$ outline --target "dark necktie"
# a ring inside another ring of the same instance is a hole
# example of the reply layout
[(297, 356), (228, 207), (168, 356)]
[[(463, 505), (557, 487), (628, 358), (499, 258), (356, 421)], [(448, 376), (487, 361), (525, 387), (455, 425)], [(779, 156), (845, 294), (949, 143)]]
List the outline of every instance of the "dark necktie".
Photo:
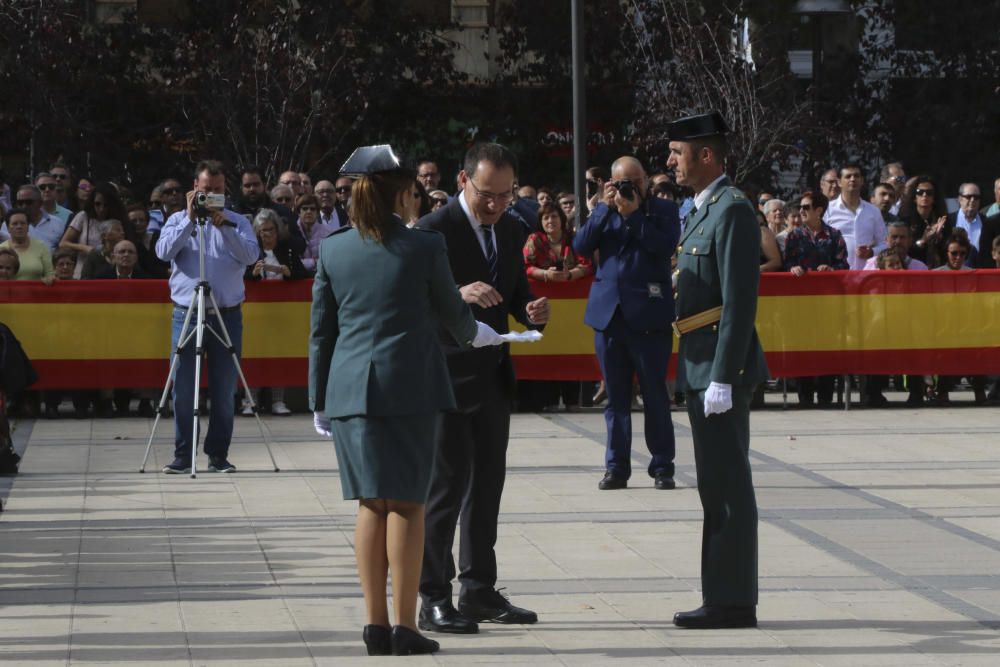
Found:
[(488, 225), (480, 225), (480, 229), (483, 234), (486, 258), (489, 269), (490, 283), (495, 287), (497, 286), (498, 276), (498, 262), (496, 250), (493, 240), (491, 229)]

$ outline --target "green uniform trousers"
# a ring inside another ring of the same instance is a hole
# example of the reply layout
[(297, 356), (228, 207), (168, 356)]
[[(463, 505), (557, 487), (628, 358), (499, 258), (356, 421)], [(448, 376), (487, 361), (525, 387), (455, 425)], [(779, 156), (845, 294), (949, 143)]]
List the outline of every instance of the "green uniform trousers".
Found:
[(721, 414), (704, 415), (704, 391), (686, 391), (686, 403), (692, 431), (699, 493), (704, 513), (702, 552), (702, 588), (704, 604), (718, 606), (752, 606), (757, 604), (758, 595), (757, 576), (757, 510), (748, 455), (749, 445), (749, 408), (752, 396), (752, 386), (732, 386), (733, 409)]

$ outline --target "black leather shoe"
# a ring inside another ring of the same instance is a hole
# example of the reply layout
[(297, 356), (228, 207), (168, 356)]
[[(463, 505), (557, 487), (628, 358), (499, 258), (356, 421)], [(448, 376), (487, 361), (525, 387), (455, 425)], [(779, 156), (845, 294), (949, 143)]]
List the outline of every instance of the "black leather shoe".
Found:
[(675, 614), (673, 621), (676, 627), (694, 629), (743, 628), (758, 626), (754, 606), (743, 607), (713, 606), (706, 605), (689, 612), (679, 612)]
[(670, 490), (675, 489), (676, 485), (672, 476), (665, 473), (656, 473), (654, 480), (654, 487), (659, 490)]
[(627, 488), (627, 479), (616, 475), (609, 471), (607, 471), (597, 487), (601, 490), (613, 490)]
[(537, 614), (532, 611), (514, 606), (501, 594), (495, 590), (485, 590), (474, 593), (470, 593), (460, 596), (458, 604), (458, 611), (464, 616), (479, 622), (487, 622), (505, 624), (532, 624), (537, 622)]
[(392, 655), (400, 656), (426, 654), (434, 653), (440, 649), (439, 643), (435, 641), (425, 637), (418, 632), (404, 626), (396, 625), (391, 629), (391, 649)]
[(391, 632), (389, 627), (378, 625), (365, 625), (363, 631), (363, 639), (369, 656), (384, 655), (392, 655)]
[(421, 630), (457, 634), (478, 634), (478, 625), (473, 621), (459, 613), (449, 601), (447, 604), (431, 606), (422, 606), (419, 615), (418, 626)]

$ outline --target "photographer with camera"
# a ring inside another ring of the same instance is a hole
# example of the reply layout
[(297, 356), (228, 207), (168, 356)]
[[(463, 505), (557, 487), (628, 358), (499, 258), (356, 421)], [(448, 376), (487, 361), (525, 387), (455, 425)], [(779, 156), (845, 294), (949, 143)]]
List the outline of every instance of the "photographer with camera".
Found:
[[(199, 279), (199, 239), (195, 224), (203, 224), (205, 278), (219, 308), (219, 316), (227, 329), (237, 356), (241, 354), (242, 334), (242, 317), (240, 306), (244, 299), (244, 269), (258, 259), (260, 250), (250, 223), (245, 217), (225, 208), (225, 176), (221, 162), (204, 159), (196, 168), (193, 190), (186, 194), (187, 209), (174, 214), (166, 221), (156, 244), (156, 253), (159, 258), (173, 264), (169, 282), (174, 308), (172, 322), (172, 348), (176, 348), (189, 306), (194, 308), (193, 298)], [(209, 471), (234, 473), (235, 467), (228, 460), (228, 451), (232, 434), (237, 373), (231, 354), (215, 334), (206, 331), (203, 346), (207, 353), (208, 382), (211, 410), (204, 448), (209, 458)], [(198, 444), (190, 441), (193, 412), (195, 350), (193, 345), (186, 345), (181, 353), (173, 386), (175, 429), (175, 460), (163, 468), (164, 474), (190, 473), (192, 448)], [(208, 322), (217, 317), (208, 304)]]
[(675, 314), (671, 279), (671, 259), (681, 231), (676, 203), (649, 195), (646, 171), (637, 159), (625, 155), (612, 163), (612, 179), (604, 184), (600, 200), (595, 200), (590, 216), (572, 242), (578, 256), (595, 256), (597, 269), (585, 312), (585, 323), (595, 329), (595, 348), (606, 385), (608, 403), (604, 411), (607, 428), (606, 472), (598, 487), (603, 490), (626, 488), (630, 474), (632, 377), (638, 374), (644, 404), (646, 444), (652, 456), (648, 469), (657, 489), (673, 489), (675, 444), (666, 379), (667, 368), (672, 347), (671, 326)]

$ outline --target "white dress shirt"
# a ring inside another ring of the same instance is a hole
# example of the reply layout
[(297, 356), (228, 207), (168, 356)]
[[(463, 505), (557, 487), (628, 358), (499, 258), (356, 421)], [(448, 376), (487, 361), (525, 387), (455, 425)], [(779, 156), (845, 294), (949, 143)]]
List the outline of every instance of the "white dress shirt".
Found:
[(964, 212), (960, 209), (957, 213), (956, 218), (956, 228), (964, 229), (967, 233), (970, 243), (977, 251), (980, 250), (979, 246), (982, 227), (981, 217), (977, 214), (975, 218), (971, 221), (967, 219)]
[(870, 203), (861, 199), (857, 208), (854, 212), (844, 203), (842, 195), (829, 202), (823, 221), (841, 233), (847, 246), (849, 267), (852, 270), (862, 270), (868, 259), (856, 257), (856, 248), (860, 245), (870, 246), (875, 256), (886, 247), (886, 226), (879, 209)]

